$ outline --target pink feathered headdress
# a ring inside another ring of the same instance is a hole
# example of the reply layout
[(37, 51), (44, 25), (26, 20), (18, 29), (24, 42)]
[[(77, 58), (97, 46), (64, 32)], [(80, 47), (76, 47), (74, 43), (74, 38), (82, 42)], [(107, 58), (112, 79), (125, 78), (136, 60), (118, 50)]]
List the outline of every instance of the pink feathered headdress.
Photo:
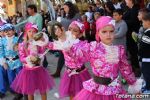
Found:
[(81, 33), (83, 33), (85, 30), (84, 24), (80, 23), (82, 22), (77, 21), (73, 21), (69, 26), (76, 25), (78, 27), (79, 27)]
[(37, 30), (38, 33), (38, 26), (32, 23), (28, 22), (25, 26), (25, 31), (24, 36), (26, 36), (28, 34), (25, 32), (33, 28), (36, 30)]
[(110, 25), (114, 27), (115, 27), (115, 19), (114, 21), (111, 17), (107, 16), (103, 16), (99, 18), (96, 22), (96, 41), (98, 41), (99, 43), (100, 39), (100, 38), (98, 34), (100, 30), (106, 26)]
[(33, 28), (37, 30), (38, 30), (38, 29), (37, 25), (34, 24), (29, 22), (29, 24), (28, 22), (25, 26), (25, 31), (29, 30), (29, 29)]

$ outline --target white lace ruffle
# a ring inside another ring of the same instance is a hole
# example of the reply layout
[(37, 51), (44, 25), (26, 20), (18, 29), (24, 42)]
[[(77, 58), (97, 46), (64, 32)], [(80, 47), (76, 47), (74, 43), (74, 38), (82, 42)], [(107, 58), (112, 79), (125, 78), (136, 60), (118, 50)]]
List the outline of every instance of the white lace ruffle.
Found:
[(6, 35), (7, 43), (7, 47), (6, 45), (7, 50), (13, 50), (13, 46), (14, 46), (13, 40), (14, 36), (10, 37), (7, 37)]
[(102, 44), (104, 45), (106, 52), (106, 57), (105, 55), (106, 62), (113, 63), (117, 63), (119, 60), (119, 56), (118, 54), (119, 50), (118, 52), (119, 48), (118, 47), (111, 45), (112, 46), (105, 45), (103, 42)]
[(70, 50), (71, 46), (72, 48), (72, 45), (79, 42), (79, 39), (75, 39), (73, 35), (68, 31), (66, 33), (66, 41), (62, 42), (61, 40), (55, 41), (54, 42), (54, 48), (59, 50), (63, 50), (67, 51)]

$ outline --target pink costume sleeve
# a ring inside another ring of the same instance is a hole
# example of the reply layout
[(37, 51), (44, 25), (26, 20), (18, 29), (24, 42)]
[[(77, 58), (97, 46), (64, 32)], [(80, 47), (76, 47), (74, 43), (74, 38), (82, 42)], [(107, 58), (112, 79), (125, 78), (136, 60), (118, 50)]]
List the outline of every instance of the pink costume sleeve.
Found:
[(129, 64), (127, 60), (127, 59), (124, 47), (122, 46), (120, 46), (120, 56), (121, 54), (120, 63), (120, 68), (119, 68), (121, 73), (124, 79), (125, 78), (126, 79), (128, 83), (132, 85), (133, 84), (135, 83), (136, 79), (133, 72), (132, 73), (132, 68)]
[(18, 48), (19, 50), (19, 55), (20, 59), (23, 64), (28, 64), (29, 59), (31, 55), (34, 56), (38, 56), (42, 54), (43, 52), (44, 54), (45, 48), (43, 47), (36, 46), (31, 44), (33, 43), (29, 43), (27, 48), (25, 42), (22, 43), (20, 43)]
[(81, 43), (77, 46), (76, 47), (75, 49), (77, 49), (69, 52), (72, 53), (74, 59), (77, 65), (78, 63), (76, 62), (82, 62), (82, 64), (88, 62), (90, 58), (90, 43), (89, 43), (85, 41), (81, 42), (79, 42)]
[(54, 41), (56, 42), (49, 42), (47, 46), (45, 47), (51, 50), (61, 50), (61, 51), (65, 50), (62, 46), (62, 45), (57, 42), (59, 41)]
[(18, 47), (19, 55), (20, 59), (22, 63), (26, 63), (26, 57), (27, 57), (24, 47), (25, 49), (24, 45), (25, 47), (24, 43), (20, 43)]
[(65, 50), (65, 52), (63, 49), (64, 59), (65, 57), (65, 62), (66, 66), (69, 66), (69, 68), (81, 68), (83, 65), (84, 64), (87, 62), (86, 56), (88, 52), (87, 52), (89, 49), (88, 43), (84, 41), (80, 41), (77, 43), (73, 44), (71, 48), (69, 50)]

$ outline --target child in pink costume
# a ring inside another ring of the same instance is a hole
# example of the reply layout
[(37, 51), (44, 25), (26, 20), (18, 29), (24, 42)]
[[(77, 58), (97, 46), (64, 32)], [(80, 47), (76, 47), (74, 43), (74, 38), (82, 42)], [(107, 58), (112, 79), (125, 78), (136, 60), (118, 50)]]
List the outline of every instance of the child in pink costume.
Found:
[[(77, 51), (85, 57), (82, 58), (86, 58), (88, 62), (89, 61), (92, 68), (93, 74), (93, 78), (90, 79), (90, 80), (83, 82), (83, 86), (84, 88), (75, 96), (74, 100), (123, 100), (124, 98), (119, 98), (117, 94), (126, 94), (126, 92), (123, 88), (119, 80), (118, 81), (119, 72), (120, 72), (122, 76), (126, 79), (129, 84), (134, 85), (135, 85), (136, 81), (136, 79), (132, 71), (132, 69), (127, 60), (125, 50), (123, 46), (121, 45), (118, 46), (112, 45), (112, 43), (114, 39), (114, 23), (111, 17), (105, 16), (103, 16), (99, 18), (96, 23), (96, 29), (97, 33), (96, 34), (96, 38), (97, 42), (92, 42), (88, 44), (83, 45), (84, 51), (80, 50)], [(75, 57), (78, 57), (78, 55), (75, 55)], [(130, 98), (125, 98), (127, 99), (129, 99)]]
[[(67, 97), (65, 96), (69, 96), (72, 98), (83, 88), (82, 83), (83, 82), (91, 78), (87, 68), (84, 65), (85, 61), (81, 56), (80, 60), (73, 60), (76, 58), (73, 58), (69, 55), (74, 54), (79, 50), (77, 49), (83, 49), (83, 45), (87, 43), (87, 41), (82, 41), (78, 38), (80, 38), (83, 36), (84, 30), (84, 25), (81, 23), (77, 21), (75, 21), (71, 23), (69, 27), (69, 31), (65, 32), (63, 31), (63, 27), (58, 23), (54, 25), (53, 24), (52, 31), (52, 36), (56, 38), (54, 39), (59, 39), (53, 42), (50, 42), (48, 46), (49, 49), (62, 50), (64, 55), (65, 61), (65, 65), (67, 66), (64, 73), (61, 78), (59, 90), (60, 98)], [(71, 34), (72, 32), (73, 34), (73, 35)]]
[(52, 77), (49, 74), (47, 70), (43, 67), (42, 62), (42, 57), (41, 60), (40, 59), (39, 64), (35, 64), (30, 60), (35, 60), (37, 56), (39, 57), (41, 55), (45, 52), (45, 48), (43, 47), (38, 46), (33, 44), (33, 36), (38, 30), (37, 26), (31, 23), (27, 23), (25, 27), (24, 40), (23, 42), (19, 44), (18, 51), (19, 51), (20, 59), (22, 62), (24, 66), (24, 67), (14, 81), (12, 85), (12, 87), (14, 90), (15, 91), (22, 94), (28, 95), (28, 99), (30, 100), (34, 100), (34, 94), (37, 92), (41, 94), (42, 100), (46, 100), (47, 96), (46, 97), (46, 92), (50, 90), (54, 86), (54, 82)]

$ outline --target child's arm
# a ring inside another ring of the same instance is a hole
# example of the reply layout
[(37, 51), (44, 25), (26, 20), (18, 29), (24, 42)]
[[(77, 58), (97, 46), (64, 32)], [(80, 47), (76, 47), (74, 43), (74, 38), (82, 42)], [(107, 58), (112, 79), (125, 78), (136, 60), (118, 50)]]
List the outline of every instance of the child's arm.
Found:
[[(67, 53), (70, 54), (70, 57), (73, 58), (77, 65), (77, 67), (80, 66), (82, 66), (77, 64), (84, 64), (90, 60), (90, 56), (91, 52), (90, 54), (91, 50), (90, 52), (90, 47), (94, 48), (92, 46), (93, 43), (89, 43), (86, 41), (85, 41), (81, 43), (80, 41), (79, 47), (73, 48), (76, 50), (72, 50), (72, 49)], [(82, 62), (83, 63), (78, 63), (78, 62)]]
[[(34, 64), (33, 63), (38, 61), (38, 59), (36, 60), (32, 60), (33, 57), (33, 59), (38, 57), (38, 50), (37, 46), (33, 45), (28, 46), (28, 48), (27, 48), (25, 43), (23, 42), (24, 43), (20, 43), (18, 48), (19, 50), (18, 49), (19, 53), (20, 60), (25, 66), (26, 64), (30, 66), (34, 66)], [(29, 49), (31, 50), (26, 50)]]
[(34, 35), (33, 40), (34, 38), (33, 45), (36, 45), (42, 47), (47, 48), (51, 50), (55, 50), (53, 45), (55, 44), (53, 42), (49, 42), (48, 36), (44, 33), (42, 32), (39, 33)]
[(120, 60), (120, 65), (119, 66), (121, 67), (119, 67), (121, 74), (123, 77), (124, 78), (126, 79), (128, 83), (132, 85), (133, 84), (135, 83), (136, 79), (134, 74), (132, 70), (132, 68), (129, 64), (127, 60), (127, 59), (124, 47), (122, 46), (120, 46), (120, 57), (121, 55)]
[(8, 67), (7, 62), (6, 64), (5, 53), (3, 43), (1, 37), (0, 39), (0, 66), (1, 64), (4, 68), (5, 69), (9, 68)]
[[(21, 62), (24, 63), (26, 63), (26, 59), (27, 57), (25, 49), (24, 50), (25, 46), (24, 48), (25, 44), (24, 43), (20, 43), (18, 46), (19, 57)], [(26, 49), (27, 51), (27, 48)]]
[(41, 15), (37, 15), (39, 16), (35, 16), (37, 17), (36, 24), (38, 27), (38, 31), (42, 31), (42, 26), (43, 20), (41, 19), (43, 19)]
[(18, 30), (19, 30), (19, 28), (24, 26), (26, 22), (27, 24), (28, 20), (25, 20), (15, 25), (15, 29)]
[(0, 40), (0, 65), (3, 66), (6, 62), (5, 58), (4, 57), (4, 48), (3, 47), (1, 37)]
[(67, 40), (63, 42), (58, 41), (50, 42), (49, 41), (48, 37), (45, 33), (41, 32), (39, 33), (35, 35), (34, 34), (34, 39), (33, 44), (36, 45), (43, 47), (45, 47), (51, 50), (66, 50), (72, 46), (72, 41), (71, 40)]

